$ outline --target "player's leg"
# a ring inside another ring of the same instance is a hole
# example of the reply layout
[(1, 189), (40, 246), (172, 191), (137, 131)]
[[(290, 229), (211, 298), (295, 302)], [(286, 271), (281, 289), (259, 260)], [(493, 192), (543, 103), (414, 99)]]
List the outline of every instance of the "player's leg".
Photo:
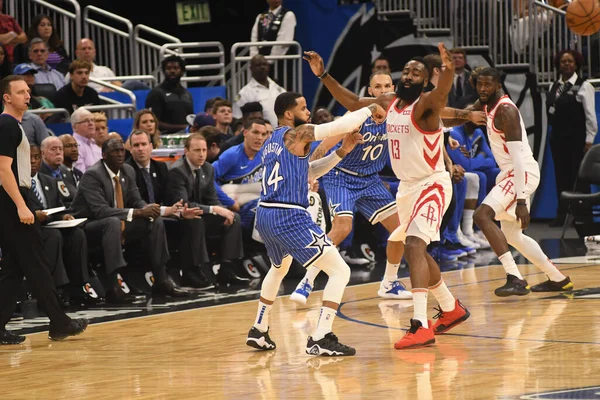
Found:
[(537, 285), (531, 287), (531, 291), (540, 292), (566, 291), (573, 289), (573, 284), (569, 277), (564, 276), (548, 258), (544, 253), (537, 242), (524, 234), (521, 228), (520, 223), (511, 221), (501, 221), (501, 229), (510, 245), (512, 246), (531, 262), (543, 271), (547, 275), (548, 280)]
[(453, 191), (456, 201), (455, 207), (450, 216), (446, 230), (441, 232), (444, 238), (443, 244), (444, 248), (454, 250), (460, 250), (467, 255), (471, 255), (477, 252), (475, 248), (462, 243), (459, 237), (458, 231), (459, 231), (461, 217), (463, 212), (467, 191), (467, 180), (463, 178), (458, 182), (453, 183)]
[[(480, 245), (482, 249), (486, 249), (490, 248), (490, 244), (480, 230), (474, 230), (474, 213), (478, 205), (484, 200), (488, 193), (487, 184), (487, 176), (484, 172), (478, 171), (474, 171), (468, 174), (470, 175), (465, 174), (468, 180), (467, 199), (465, 203), (465, 209), (463, 212), (463, 216), (461, 225), (461, 229), (464, 235), (470, 240)], [(477, 187), (477, 193), (472, 193), (476, 185)], [(476, 184), (473, 175), (477, 176), (477, 182)]]
[[(477, 206), (477, 202), (478, 198), (480, 185), (479, 184), (479, 177), (477, 174), (470, 172), (465, 172), (464, 177), (466, 185), (465, 197), (462, 211), (455, 216), (458, 218), (457, 236), (460, 242), (464, 246), (471, 247), (479, 250), (482, 246), (472, 238), (473, 232), (473, 213)], [(469, 233), (469, 235), (463, 232), (461, 225), (465, 225)]]
[(505, 285), (495, 290), (495, 295), (503, 297), (513, 295), (525, 295), (530, 293), (529, 286), (522, 276), (509, 249), (508, 243), (503, 233), (494, 220), (500, 215), (505, 216), (506, 214), (505, 210), (509, 209), (514, 199), (514, 194), (511, 178), (506, 178), (498, 183), (490, 192), (483, 202), (477, 209), (474, 214), (474, 221), (484, 234), (496, 255), (502, 264), (507, 275), (507, 281)]

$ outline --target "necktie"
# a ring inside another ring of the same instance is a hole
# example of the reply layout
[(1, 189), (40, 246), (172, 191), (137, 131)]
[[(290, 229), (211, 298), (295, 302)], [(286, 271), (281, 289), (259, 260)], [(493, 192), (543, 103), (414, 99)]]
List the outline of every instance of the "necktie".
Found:
[(274, 18), (274, 14), (271, 12), (269, 12), (269, 13), (265, 15), (265, 17), (263, 21), (263, 24), (264, 28), (268, 28), (273, 20)]
[(155, 195), (153, 187), (153, 185), (149, 172), (149, 168), (142, 168), (141, 170), (144, 181), (144, 182), (146, 186), (148, 197), (148, 202), (150, 203), (154, 203), (155, 201)]
[(462, 97), (463, 95), (463, 89), (461, 76), (458, 76), (456, 82), (456, 84), (455, 93), (457, 97)]
[(559, 97), (572, 86), (571, 85), (569, 82), (562, 84), (557, 91), (556, 97), (558, 98)]
[(76, 187), (78, 186), (79, 182), (78, 178), (74, 170), (71, 170), (71, 173), (73, 177), (74, 182)]
[(62, 180), (62, 176), (61, 173), (59, 169), (52, 171), (52, 173), (53, 177), (60, 180), (61, 178)]
[(38, 188), (36, 182), (34, 178), (32, 178), (31, 181), (31, 187), (37, 199), (40, 203), (40, 204), (44, 205), (44, 203), (40, 193), (39, 194)]
[[(117, 175), (113, 179), (115, 183), (116, 208), (123, 209), (124, 207), (123, 195), (122, 190), (121, 184)], [(121, 232), (123, 233), (125, 229), (125, 222), (121, 220)], [(121, 240), (124, 241), (124, 239)]]

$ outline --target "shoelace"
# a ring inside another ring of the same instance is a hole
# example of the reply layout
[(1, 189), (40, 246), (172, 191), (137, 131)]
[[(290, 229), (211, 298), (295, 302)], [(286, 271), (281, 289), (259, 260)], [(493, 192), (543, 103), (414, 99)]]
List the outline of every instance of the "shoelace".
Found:
[(432, 318), (437, 319), (438, 319), (442, 317), (443, 315), (443, 309), (442, 311), (441, 306), (437, 306), (439, 307), (434, 307), (434, 311), (435, 310), (439, 312)]
[(390, 290), (392, 290), (396, 288), (400, 287), (401, 290), (405, 290), (405, 286), (399, 281), (396, 280), (391, 283), (391, 287)]

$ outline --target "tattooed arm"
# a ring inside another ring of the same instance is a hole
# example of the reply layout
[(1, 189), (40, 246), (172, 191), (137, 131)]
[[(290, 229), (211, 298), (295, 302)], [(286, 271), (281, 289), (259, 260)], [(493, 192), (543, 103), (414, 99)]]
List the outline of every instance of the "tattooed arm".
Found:
[(443, 111), (439, 114), (443, 121), (444, 127), (450, 127), (463, 124), (469, 120), (477, 125), (485, 125), (487, 119), (485, 113), (481, 111), (477, 111), (468, 109), (458, 109), (447, 107), (442, 110)]
[(332, 148), (341, 140), (341, 136), (336, 136), (327, 138), (322, 141), (314, 151), (311, 156), (310, 161), (314, 161), (323, 158), (329, 151)]

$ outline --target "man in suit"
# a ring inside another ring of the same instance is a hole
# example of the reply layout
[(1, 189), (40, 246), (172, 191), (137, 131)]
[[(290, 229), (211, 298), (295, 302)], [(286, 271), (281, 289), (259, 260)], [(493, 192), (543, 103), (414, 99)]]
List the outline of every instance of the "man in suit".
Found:
[(185, 142), (184, 155), (173, 164), (169, 174), (167, 197), (169, 202), (180, 200), (192, 207), (198, 207), (204, 212), (201, 219), (202, 223), (195, 226), (198, 230), (193, 236), (197, 242), (193, 244), (201, 249), (202, 263), (207, 263), (209, 259), (206, 244), (206, 231), (221, 236), (221, 268), (217, 277), (219, 285), (233, 283), (239, 284), (246, 283), (247, 279), (238, 277), (233, 270), (243, 256), (241, 222), (238, 214), (234, 213), (221, 205), (218, 199), (214, 179), (214, 168), (206, 162), (207, 152), (207, 145), (206, 140), (201, 132), (195, 132), (186, 138)]
[[(151, 159), (152, 146), (149, 135), (145, 131), (135, 130), (130, 135), (128, 140), (131, 150), (131, 156), (126, 162), (135, 170), (137, 186), (141, 196), (147, 203), (157, 203), (161, 205), (165, 203), (169, 169), (165, 163)], [(202, 262), (202, 255), (200, 246), (195, 245), (199, 241), (194, 236), (201, 228), (203, 223), (199, 217), (203, 212), (198, 208), (196, 214), (189, 216), (183, 215), (181, 220), (169, 218), (165, 218), (165, 225), (168, 233), (167, 237), (178, 244), (181, 265), (186, 272), (183, 276), (182, 285), (207, 290), (215, 287), (201, 274), (188, 272), (192, 266), (199, 266)]]
[(67, 178), (67, 169), (62, 165), (64, 159), (63, 144), (61, 140), (54, 136), (49, 136), (43, 140), (40, 147), (41, 149), (42, 161), (38, 171), (41, 173), (53, 177), (59, 181), (59, 188), (63, 203), (67, 208), (71, 204), (76, 192), (76, 186), (69, 187), (69, 185), (65, 182)]
[(82, 177), (83, 172), (75, 167), (74, 166), (79, 157), (78, 146), (79, 146), (73, 135), (65, 134), (58, 137), (63, 145), (63, 162), (61, 169), (63, 172), (63, 180), (67, 186), (68, 190), (75, 196), (77, 188)]
[(477, 93), (474, 87), (470, 85), (469, 80), (470, 76), (470, 72), (465, 68), (467, 64), (467, 59), (465, 50), (461, 48), (454, 48), (450, 51), (455, 70), (454, 81), (452, 89), (448, 96), (448, 107), (463, 109), (478, 99)]
[(143, 249), (143, 255), (149, 255), (154, 277), (153, 295), (162, 295), (176, 297), (189, 294), (176, 286), (167, 274), (165, 265), (169, 258), (164, 225), (161, 216), (171, 216), (179, 212), (179, 206), (162, 208), (156, 203), (148, 204), (141, 198), (136, 184), (135, 172), (130, 165), (125, 165), (125, 149), (122, 141), (112, 138), (102, 144), (102, 159), (90, 167), (82, 177), (78, 190), (72, 205), (74, 216), (89, 218), (84, 227), (88, 240), (93, 243), (101, 243), (110, 287), (106, 290), (106, 301), (112, 303), (127, 303), (134, 300), (121, 290), (118, 277), (119, 268), (126, 267), (126, 262), (123, 256), (123, 246), (129, 250)]
[(43, 210), (64, 206), (64, 201), (70, 198), (65, 192), (64, 183), (48, 175), (39, 173), (42, 163), (40, 149), (37, 145), (31, 145), (30, 150), (31, 175), (32, 179), (32, 188), (26, 201), (29, 207), (34, 213), (37, 219), (42, 225), (41, 232), (45, 250), (54, 268), (52, 273), (59, 295), (65, 295), (65, 290), (69, 292), (72, 303), (94, 304), (103, 300), (90, 295), (85, 284), (89, 282), (87, 243), (83, 228), (77, 227), (62, 229), (49, 228), (43, 225), (56, 220), (70, 220), (75, 219), (71, 214), (59, 213), (51, 215), (46, 214)]

